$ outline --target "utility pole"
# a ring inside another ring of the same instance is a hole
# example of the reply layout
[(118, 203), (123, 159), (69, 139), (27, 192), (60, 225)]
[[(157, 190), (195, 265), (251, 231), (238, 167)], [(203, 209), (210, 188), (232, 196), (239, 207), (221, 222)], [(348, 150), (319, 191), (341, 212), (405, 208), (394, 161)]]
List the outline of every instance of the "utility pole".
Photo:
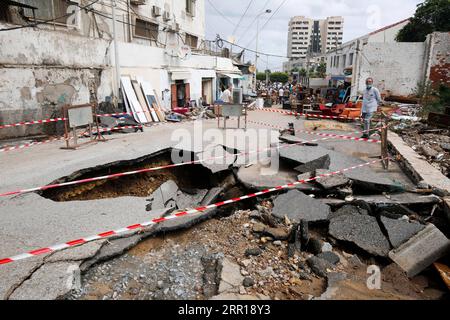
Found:
[(256, 77), (258, 72), (258, 50), (259, 32), (259, 17), (264, 14), (273, 12), (269, 9), (266, 10), (257, 15), (256, 19), (257, 21), (257, 25), (256, 44), (256, 48), (255, 67), (255, 92), (257, 91), (257, 87), (256, 85), (257, 81)]
[(112, 15), (113, 21), (112, 19), (113, 29), (113, 39), (115, 51), (115, 70), (116, 74), (115, 91), (117, 98), (119, 98), (120, 82), (120, 74), (121, 74), (120, 70), (120, 66), (119, 51), (117, 38), (116, 21), (116, 11), (115, 13), (116, 2), (115, 0), (111, 0), (112, 8)]

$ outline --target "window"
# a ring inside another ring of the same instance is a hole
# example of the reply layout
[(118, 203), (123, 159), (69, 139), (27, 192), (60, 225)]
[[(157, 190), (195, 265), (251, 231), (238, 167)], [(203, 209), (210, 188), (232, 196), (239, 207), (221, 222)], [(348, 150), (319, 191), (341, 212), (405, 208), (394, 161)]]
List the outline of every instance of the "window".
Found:
[(157, 41), (158, 37), (158, 32), (159, 28), (158, 24), (151, 23), (151, 22), (140, 19), (136, 19), (134, 36), (148, 39)]
[(187, 15), (194, 16), (195, 16), (195, 0), (186, 0), (186, 11)]
[(195, 35), (186, 34), (185, 40), (185, 44), (190, 46), (191, 48), (196, 49), (198, 45), (198, 37), (194, 36)]
[(346, 67), (346, 62), (347, 56), (345, 55), (343, 55), (343, 67)]
[[(22, 0), (19, 2), (38, 8), (35, 11), (36, 20), (55, 20), (56, 23), (63, 24), (67, 24), (68, 18), (68, 10), (71, 5), (76, 5), (76, 3), (68, 0)], [(33, 11), (30, 9), (24, 9), (24, 15), (29, 18), (33, 18)]]
[(354, 53), (350, 53), (349, 58), (349, 64), (352, 65), (353, 65)]

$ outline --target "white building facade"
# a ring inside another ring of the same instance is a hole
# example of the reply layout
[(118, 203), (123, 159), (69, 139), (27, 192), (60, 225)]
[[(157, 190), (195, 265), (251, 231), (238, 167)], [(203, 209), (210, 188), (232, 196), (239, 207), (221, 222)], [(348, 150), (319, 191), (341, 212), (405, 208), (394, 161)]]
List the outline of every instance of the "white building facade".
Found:
[(287, 53), (291, 60), (304, 59), (309, 55), (318, 54), (324, 54), (330, 50), (339, 46), (342, 45), (344, 21), (343, 17), (330, 17), (320, 20), (316, 20), (301, 16), (295, 16), (290, 19), (288, 33), (288, 51)]
[[(176, 108), (176, 91), (183, 87), (189, 100), (203, 99), (210, 103), (217, 99), (219, 87), (232, 82), (239, 85), (240, 72), (230, 59), (223, 57), (220, 51), (214, 50), (214, 44), (205, 40), (205, 0), (96, 0), (18, 0), (0, 4), (0, 29), (7, 29), (0, 32), (0, 123), (12, 123), (59, 115), (62, 105), (109, 101), (118, 96), (115, 69), (116, 58), (113, 37), (112, 3), (116, 3), (116, 38), (118, 42), (118, 56), (120, 75), (148, 81), (166, 104)], [(29, 126), (0, 131), (0, 137), (28, 135), (41, 133), (39, 126)], [(39, 23), (34, 27), (20, 28), (31, 23)], [(186, 47), (191, 48), (191, 53), (186, 55)]]

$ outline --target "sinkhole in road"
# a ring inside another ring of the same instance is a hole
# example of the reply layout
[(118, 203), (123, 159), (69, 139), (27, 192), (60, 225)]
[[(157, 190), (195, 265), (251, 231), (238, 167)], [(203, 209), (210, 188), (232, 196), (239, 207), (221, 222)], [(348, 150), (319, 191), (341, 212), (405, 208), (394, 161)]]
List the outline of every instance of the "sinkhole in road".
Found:
[[(222, 187), (222, 196), (240, 195), (242, 191), (245, 192), (245, 188), (237, 183), (231, 168), (215, 173), (200, 163), (135, 174), (114, 178), (44, 190), (38, 193), (43, 197), (57, 202), (76, 201), (81, 201), (116, 198), (129, 196), (136, 197), (147, 197), (169, 180), (173, 181), (182, 191), (186, 191), (190, 194), (194, 194), (196, 190), (207, 189)], [(173, 164), (172, 159), (172, 149), (168, 148), (152, 154), (135, 159), (119, 161), (80, 170), (70, 175), (52, 182), (51, 184), (63, 183), (119, 173), (151, 168)], [(181, 156), (189, 155), (192, 161), (197, 159), (192, 152), (178, 151)]]

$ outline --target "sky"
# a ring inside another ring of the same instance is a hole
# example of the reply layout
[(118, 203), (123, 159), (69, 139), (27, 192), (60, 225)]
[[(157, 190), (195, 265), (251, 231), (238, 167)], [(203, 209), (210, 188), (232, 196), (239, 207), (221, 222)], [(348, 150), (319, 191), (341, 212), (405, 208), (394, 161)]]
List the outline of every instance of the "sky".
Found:
[[(220, 34), (223, 39), (230, 40), (234, 37), (238, 45), (254, 50), (256, 46), (256, 26), (255, 17), (267, 9), (271, 9), (273, 13), (260, 15), (260, 21), (259, 52), (287, 56), (287, 40), (288, 24), (290, 17), (298, 15), (317, 19), (321, 19), (330, 16), (344, 16), (344, 28), (343, 41), (345, 42), (366, 34), (388, 25), (410, 17), (414, 14), (417, 5), (424, 0), (376, 0), (372, 1), (356, 0), (205, 0), (206, 14), (206, 39), (211, 40), (216, 39), (216, 34)], [(263, 70), (267, 67), (273, 71), (281, 71), (282, 64), (287, 58), (268, 57), (261, 55), (259, 59), (258, 68)], [(245, 52), (245, 59), (254, 61), (255, 53)], [(247, 13), (243, 16), (247, 8)], [(268, 20), (273, 15), (272, 19)]]

